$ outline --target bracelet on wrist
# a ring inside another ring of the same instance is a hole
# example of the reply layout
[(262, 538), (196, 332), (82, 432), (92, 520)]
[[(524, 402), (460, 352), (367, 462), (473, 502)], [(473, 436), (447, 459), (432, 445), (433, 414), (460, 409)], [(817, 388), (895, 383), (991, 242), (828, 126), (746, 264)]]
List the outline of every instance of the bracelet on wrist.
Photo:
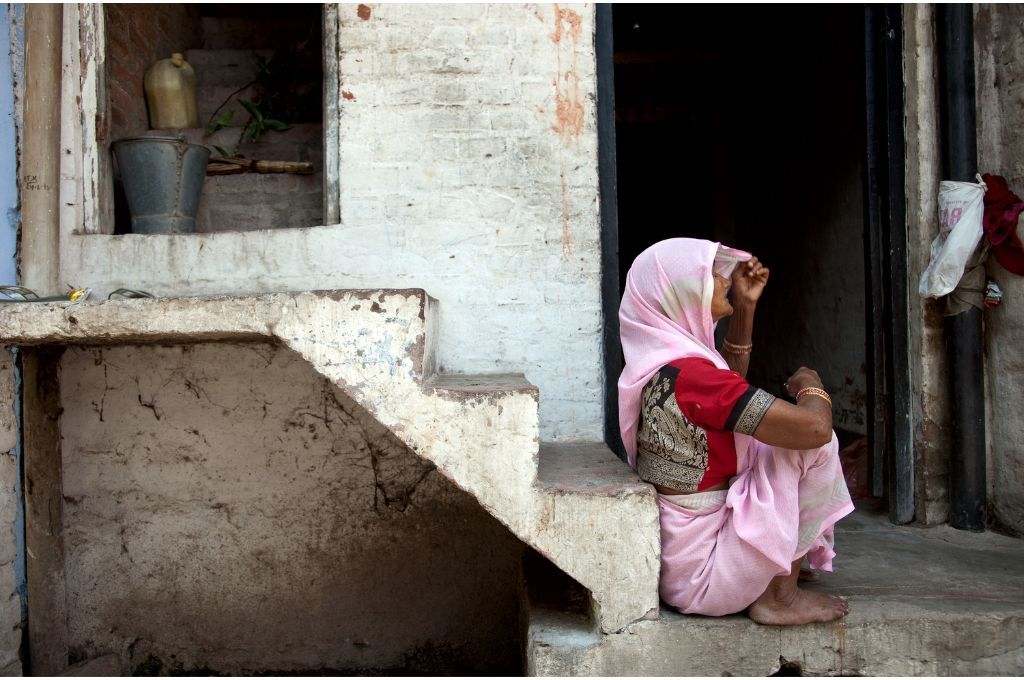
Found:
[(735, 354), (751, 354), (753, 345), (752, 344), (740, 345), (731, 342), (726, 339), (723, 342), (724, 349), (729, 352)]
[(830, 395), (825, 390), (814, 387), (805, 387), (798, 391), (796, 395), (796, 399), (798, 402), (800, 398), (807, 395), (811, 395), (819, 397), (827, 401), (831, 407), (832, 401)]

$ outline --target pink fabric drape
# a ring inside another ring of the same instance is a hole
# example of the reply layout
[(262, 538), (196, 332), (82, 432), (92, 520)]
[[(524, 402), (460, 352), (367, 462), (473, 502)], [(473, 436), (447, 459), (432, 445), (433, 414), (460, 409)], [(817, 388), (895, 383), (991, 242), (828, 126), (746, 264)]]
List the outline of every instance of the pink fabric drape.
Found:
[(763, 593), (773, 577), (789, 573), (793, 561), (806, 555), (811, 568), (831, 572), (835, 558), (833, 524), (854, 510), (839, 463), (837, 439), (820, 449), (793, 451), (769, 446), (746, 436), (749, 445), (740, 456), (738, 474), (727, 491), (707, 492), (683, 497), (683, 503), (696, 501), (700, 507), (683, 507), (659, 495), (662, 554), (660, 598), (682, 612), (716, 616), (743, 611)]
[[(840, 465), (836, 438), (820, 450), (792, 451), (770, 446), (742, 434), (734, 434), (737, 457), (737, 474), (726, 491), (714, 491), (675, 497), (659, 496), (662, 547), (661, 598), (684, 613), (723, 615), (744, 610), (763, 592), (773, 577), (789, 573), (792, 562), (806, 554), (813, 568), (832, 570), (834, 523), (853, 510)], [(620, 314), (621, 333), (626, 365), (618, 383), (620, 425), (630, 464), (635, 467), (637, 431), (642, 391), (654, 372), (675, 359), (695, 356), (707, 358), (720, 368), (729, 368), (714, 346), (714, 322), (710, 313), (714, 272), (727, 277), (736, 263), (749, 259), (750, 255), (712, 242), (680, 238), (659, 242), (639, 255), (628, 273)]]
[(721, 368), (729, 368), (714, 346), (714, 322), (711, 315), (714, 272), (728, 278), (737, 263), (750, 259), (750, 254), (709, 241), (685, 238), (674, 238), (656, 243), (638, 256), (627, 274), (625, 290), (619, 313), (621, 341), (626, 364), (618, 382), (620, 429), (630, 465), (635, 467), (637, 431), (642, 390), (656, 371), (672, 361), (686, 357), (705, 357)]

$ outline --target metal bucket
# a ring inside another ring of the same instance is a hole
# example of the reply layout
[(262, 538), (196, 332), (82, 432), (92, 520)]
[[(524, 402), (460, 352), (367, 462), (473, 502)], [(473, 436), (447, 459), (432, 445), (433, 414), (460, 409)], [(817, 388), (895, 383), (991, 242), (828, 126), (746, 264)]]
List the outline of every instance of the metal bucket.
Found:
[(196, 217), (210, 152), (206, 147), (187, 143), (183, 137), (156, 136), (121, 139), (111, 145), (128, 204), (133, 232), (143, 234), (172, 233), (194, 233), (196, 229)]

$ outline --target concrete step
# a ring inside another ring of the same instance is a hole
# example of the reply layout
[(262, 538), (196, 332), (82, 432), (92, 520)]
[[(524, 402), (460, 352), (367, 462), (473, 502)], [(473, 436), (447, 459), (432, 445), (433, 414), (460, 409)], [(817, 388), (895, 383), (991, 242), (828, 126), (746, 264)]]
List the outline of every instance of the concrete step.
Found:
[(663, 608), (659, 620), (635, 622), (617, 634), (600, 634), (585, 617), (537, 607), (530, 611), (527, 646), (528, 672), (533, 675), (725, 675), (766, 676), (781, 670), (814, 675), (1020, 675), (1024, 667), (1024, 542), (995, 534), (973, 534), (944, 527), (931, 528), (895, 527), (878, 514), (859, 512), (840, 523), (837, 533), (836, 573), (823, 575), (818, 583), (807, 586), (848, 597), (852, 613), (840, 622), (792, 627), (759, 626), (743, 616), (715, 618), (682, 615)]
[(438, 395), (464, 400), (483, 399), (497, 395), (521, 393), (537, 396), (539, 392), (536, 386), (528, 382), (523, 374), (511, 373), (500, 374), (439, 374), (432, 377), (424, 385)]
[[(431, 427), (437, 442), (444, 448), (451, 446), (449, 463), (438, 468), (450, 470), (452, 480), (473, 494), (515, 533), (521, 536), (531, 530), (531, 486), (536, 477), (537, 465), (537, 448), (535, 426), (537, 419), (539, 392), (536, 386), (528, 382), (522, 374), (501, 373), (497, 374), (434, 374), (423, 383), (422, 391), (440, 411), (449, 410), (462, 414), (457, 418), (447, 418)], [(527, 506), (520, 515), (508, 514), (511, 506)], [(505, 440), (525, 442), (533, 440), (525, 446), (509, 447)], [(467, 442), (471, 437), (475, 441), (471, 447)]]
[(524, 541), (590, 593), (590, 610), (597, 628), (612, 632), (657, 611), (657, 580), (660, 550), (658, 516), (654, 488), (639, 481), (635, 474), (601, 442), (544, 443), (509, 447), (509, 441), (534, 436), (535, 415), (530, 414), (529, 430), (524, 430), (524, 412), (536, 410), (538, 391), (519, 374), (465, 376), (437, 376), (424, 385), (430, 394), (467, 407), (459, 419), (435, 425), (437, 442), (457, 446), (450, 461), (438, 463), (438, 469), (471, 492), (495, 516)]
[(633, 620), (657, 615), (657, 582), (660, 565), (660, 531), (655, 489), (640, 481), (634, 472), (602, 442), (545, 443), (540, 446), (537, 479), (534, 486), (539, 506), (536, 535), (532, 545), (594, 595), (593, 614), (607, 633), (625, 626), (622, 614), (630, 611)]
[(570, 494), (588, 496), (621, 497), (638, 495), (655, 502), (655, 492), (651, 485), (641, 482), (634, 472), (602, 442), (572, 442), (568, 443), (545, 443), (541, 446), (537, 486), (543, 492), (553, 494)]

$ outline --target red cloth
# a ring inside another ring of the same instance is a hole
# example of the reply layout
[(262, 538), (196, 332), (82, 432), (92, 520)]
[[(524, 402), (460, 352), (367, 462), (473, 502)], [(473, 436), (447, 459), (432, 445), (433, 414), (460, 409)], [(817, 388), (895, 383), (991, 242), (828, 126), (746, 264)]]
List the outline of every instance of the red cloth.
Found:
[(716, 367), (710, 360), (697, 357), (688, 357), (671, 362), (671, 366), (680, 369), (675, 384), (675, 397), (681, 411), (691, 422), (706, 431), (708, 446), (708, 467), (696, 490), (701, 491), (726, 483), (737, 472), (737, 458), (733, 433), (725, 429), (725, 425), (737, 402), (749, 390), (750, 385), (736, 372)]
[(851, 443), (839, 452), (841, 467), (852, 499), (866, 499), (871, 498), (870, 461), (871, 450), (869, 446), (867, 437), (861, 437)]
[(1017, 233), (1017, 224), (1019, 216), (1024, 209), (1024, 201), (1011, 191), (1005, 178), (997, 175), (986, 174), (982, 176), (987, 188), (984, 198), (984, 207), (983, 226), (985, 235), (991, 246), (992, 252), (999, 264), (1012, 273), (1024, 276), (1024, 247)]

